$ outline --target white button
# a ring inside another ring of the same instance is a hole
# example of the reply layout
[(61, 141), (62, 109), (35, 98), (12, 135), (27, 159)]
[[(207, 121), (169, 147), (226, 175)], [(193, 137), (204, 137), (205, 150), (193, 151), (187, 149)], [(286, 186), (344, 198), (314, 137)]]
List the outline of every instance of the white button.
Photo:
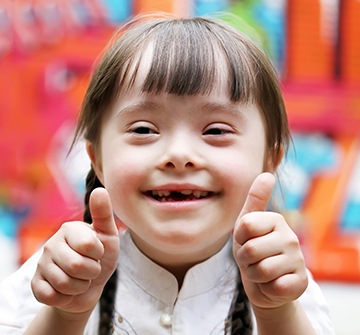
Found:
[(163, 312), (160, 317), (160, 321), (163, 326), (166, 327), (170, 327), (172, 324), (172, 315), (166, 312)]

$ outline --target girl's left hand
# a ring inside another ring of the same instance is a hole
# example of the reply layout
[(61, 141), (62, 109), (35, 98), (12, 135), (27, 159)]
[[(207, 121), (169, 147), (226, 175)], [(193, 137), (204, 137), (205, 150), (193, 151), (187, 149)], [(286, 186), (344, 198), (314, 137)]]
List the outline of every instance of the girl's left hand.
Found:
[(306, 290), (308, 283), (308, 278), (304, 260), (298, 239), (281, 214), (265, 211), (275, 184), (275, 177), (269, 173), (263, 173), (256, 178), (251, 187), (244, 205), (234, 229), (234, 239), (233, 248), (234, 256), (239, 267), (243, 284), (250, 302), (255, 309), (271, 309), (281, 307), (287, 303), (295, 300)]

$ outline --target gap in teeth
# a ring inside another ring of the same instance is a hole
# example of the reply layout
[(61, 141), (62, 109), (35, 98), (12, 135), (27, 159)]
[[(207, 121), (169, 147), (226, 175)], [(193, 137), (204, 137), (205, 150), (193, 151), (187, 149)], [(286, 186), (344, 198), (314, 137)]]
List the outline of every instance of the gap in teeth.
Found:
[[(152, 191), (152, 195), (154, 198), (158, 198), (158, 200), (163, 201), (174, 201), (189, 200), (193, 198), (200, 199), (208, 196), (209, 192), (205, 191), (195, 190), (189, 190), (173, 191), (163, 190), (155, 191), (156, 190)], [(180, 195), (183, 195), (189, 197), (181, 199)]]

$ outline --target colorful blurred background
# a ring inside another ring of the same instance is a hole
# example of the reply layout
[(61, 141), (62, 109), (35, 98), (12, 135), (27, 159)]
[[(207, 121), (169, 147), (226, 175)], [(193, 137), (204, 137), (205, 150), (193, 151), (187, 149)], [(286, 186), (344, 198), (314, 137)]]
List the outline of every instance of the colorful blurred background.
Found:
[(355, 316), (360, 304), (360, 4), (359, 0), (34, 0), (0, 0), (0, 155), (0, 279), (12, 272), (32, 254), (64, 221), (81, 218), (84, 178), (90, 165), (81, 142), (68, 154), (81, 101), (94, 63), (116, 28), (128, 18), (140, 13), (156, 11), (171, 12), (181, 16), (212, 15), (221, 12), (232, 13), (237, 19), (228, 20), (252, 36), (272, 59), (281, 79), (294, 142), (287, 159), (281, 167), (281, 187), (277, 190), (281, 208), (301, 239), (308, 266), (321, 285), (328, 299), (338, 335), (360, 335), (360, 323)]

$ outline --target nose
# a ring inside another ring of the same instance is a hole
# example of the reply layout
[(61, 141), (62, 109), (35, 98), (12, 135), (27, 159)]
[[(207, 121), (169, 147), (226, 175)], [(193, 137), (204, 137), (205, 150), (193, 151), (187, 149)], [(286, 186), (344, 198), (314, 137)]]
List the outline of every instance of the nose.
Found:
[(160, 160), (160, 168), (165, 169), (171, 169), (175, 171), (181, 172), (197, 168), (201, 166), (201, 160), (200, 156), (197, 152), (196, 143), (191, 137), (185, 134), (174, 136), (172, 138), (167, 140), (164, 144), (164, 148), (163, 153)]

